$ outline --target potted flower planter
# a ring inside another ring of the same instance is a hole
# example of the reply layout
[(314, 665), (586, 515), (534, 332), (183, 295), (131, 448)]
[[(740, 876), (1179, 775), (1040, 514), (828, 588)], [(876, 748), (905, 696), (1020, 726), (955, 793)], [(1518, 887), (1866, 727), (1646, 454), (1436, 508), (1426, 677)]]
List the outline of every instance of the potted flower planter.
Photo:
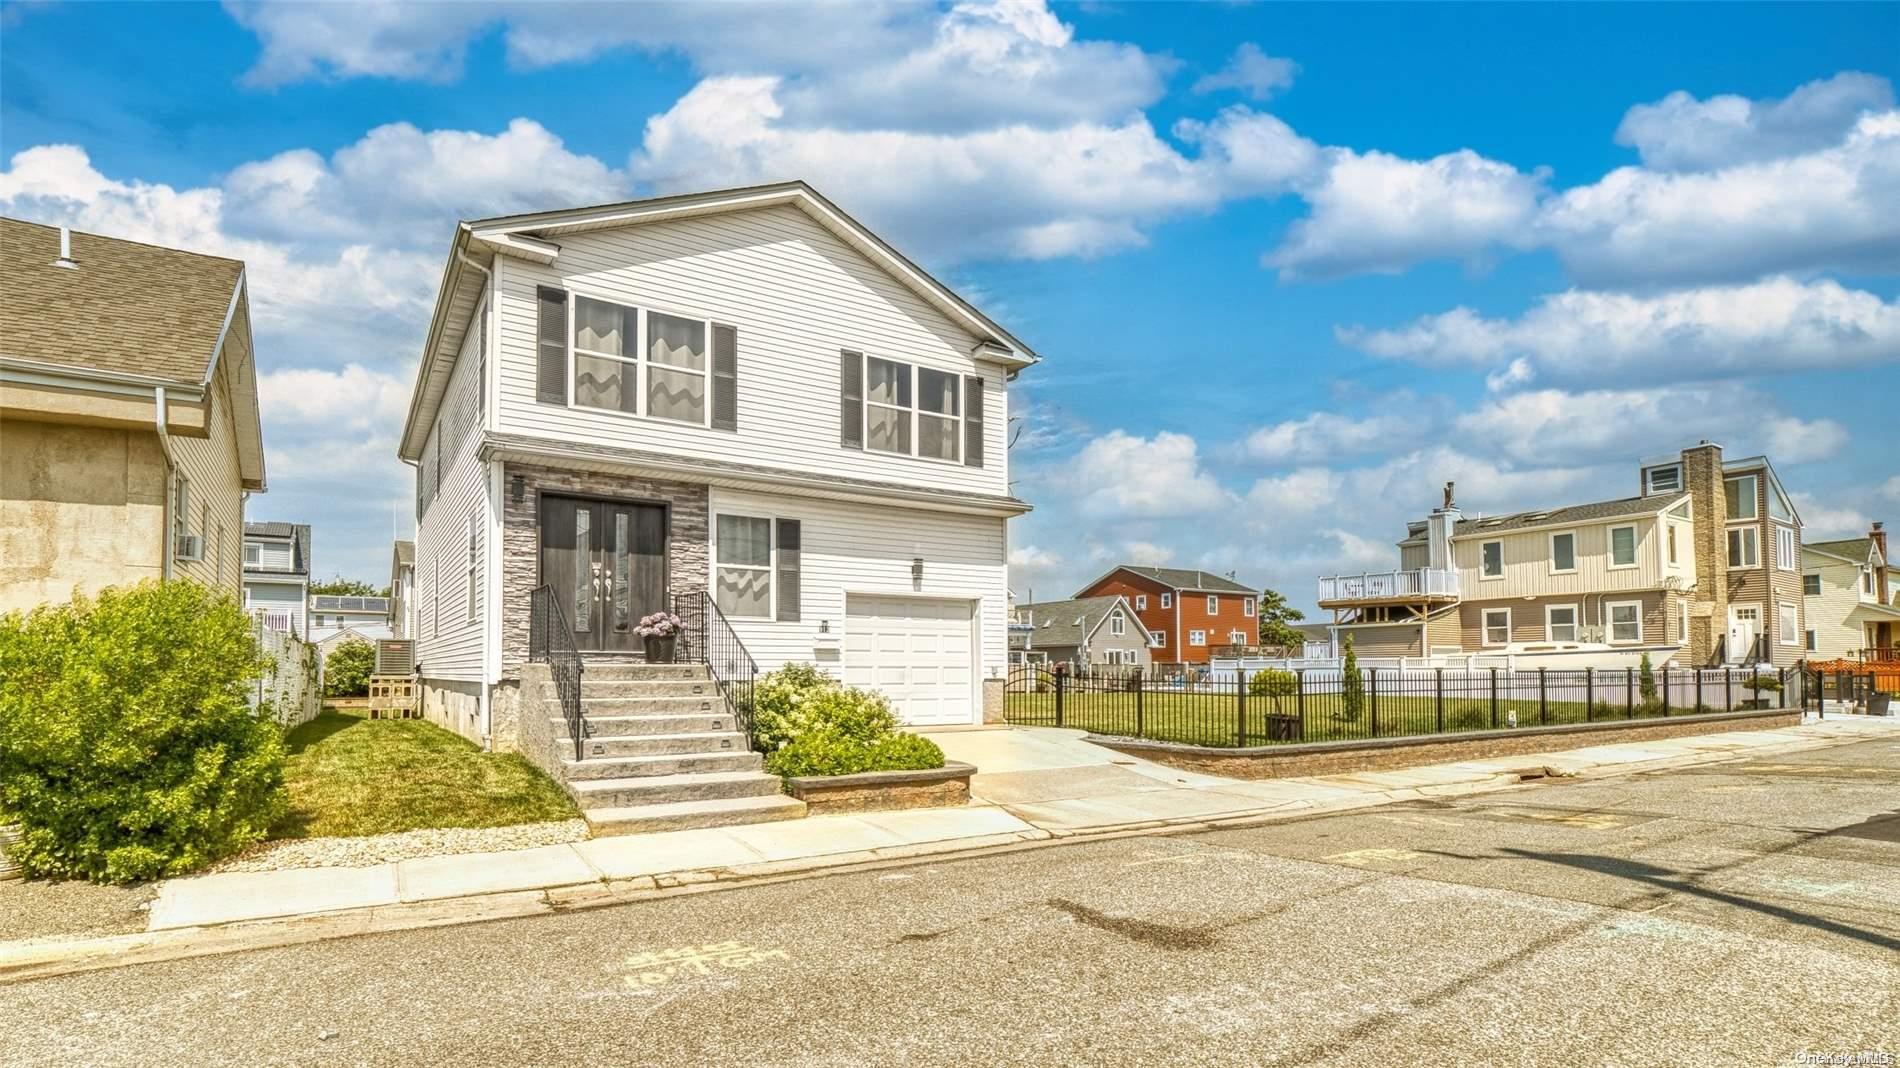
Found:
[(635, 627), (635, 633), (642, 639), (646, 662), (651, 663), (674, 663), (676, 642), (683, 625), (680, 617), (670, 612), (658, 612), (643, 617)]

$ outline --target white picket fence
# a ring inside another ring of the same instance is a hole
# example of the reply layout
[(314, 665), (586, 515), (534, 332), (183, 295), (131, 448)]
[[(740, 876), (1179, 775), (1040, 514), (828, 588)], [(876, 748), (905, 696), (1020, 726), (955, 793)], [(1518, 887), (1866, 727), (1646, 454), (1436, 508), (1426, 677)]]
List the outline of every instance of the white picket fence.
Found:
[(320, 713), (322, 696), (321, 659), (316, 645), (302, 640), (287, 631), (270, 629), (260, 623), (256, 631), (259, 647), (267, 662), (263, 676), (253, 684), (250, 700), (253, 709), (268, 706), (277, 722), (287, 730), (314, 718)]

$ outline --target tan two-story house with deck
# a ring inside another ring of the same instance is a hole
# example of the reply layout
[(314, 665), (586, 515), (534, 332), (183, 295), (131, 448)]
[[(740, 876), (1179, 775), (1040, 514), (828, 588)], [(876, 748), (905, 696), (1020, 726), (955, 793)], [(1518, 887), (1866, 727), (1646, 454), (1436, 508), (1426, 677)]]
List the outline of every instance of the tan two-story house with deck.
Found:
[(1582, 667), (1629, 666), (1647, 653), (1654, 664), (1793, 664), (1804, 655), (1799, 518), (1766, 457), (1724, 461), (1720, 445), (1705, 442), (1638, 468), (1641, 492), (1630, 497), (1486, 516), (1464, 516), (1447, 483), (1443, 504), (1426, 519), (1409, 525), (1396, 570), (1321, 578), (1318, 603), (1334, 612), (1334, 631), (1362, 656), (1422, 658), (1484, 656), (1509, 657), (1523, 666)]
[(245, 497), (266, 487), (244, 264), (237, 261), (10, 219), (0, 219), (0, 611), (29, 608), (148, 579), (187, 578), (240, 595)]

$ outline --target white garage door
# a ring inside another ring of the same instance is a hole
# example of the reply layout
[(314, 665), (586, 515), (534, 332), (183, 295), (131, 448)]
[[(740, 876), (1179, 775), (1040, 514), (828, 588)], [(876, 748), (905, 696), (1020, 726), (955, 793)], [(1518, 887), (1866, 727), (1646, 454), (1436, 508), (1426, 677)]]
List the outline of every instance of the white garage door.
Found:
[(848, 685), (878, 690), (889, 698), (903, 723), (920, 725), (976, 722), (975, 671), (972, 643), (972, 603), (968, 601), (858, 595), (848, 596), (844, 649), (844, 676)]

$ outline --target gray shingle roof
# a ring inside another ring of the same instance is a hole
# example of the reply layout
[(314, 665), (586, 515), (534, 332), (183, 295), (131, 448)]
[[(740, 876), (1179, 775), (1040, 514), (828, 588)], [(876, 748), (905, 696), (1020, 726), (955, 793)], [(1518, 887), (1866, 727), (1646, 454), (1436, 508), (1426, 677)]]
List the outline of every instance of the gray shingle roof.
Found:
[(1802, 547), (1847, 558), (1859, 563), (1868, 559), (1873, 547), (1872, 539), (1864, 537), (1837, 540), (1806, 542)]
[(1245, 585), (1228, 578), (1196, 569), (1182, 569), (1132, 565), (1119, 565), (1116, 569), (1129, 571), (1178, 590), (1251, 594), (1257, 592)]
[[(1077, 647), (1123, 598), (1110, 595), (1016, 605), (1019, 620), (1033, 623), (1033, 645), (1039, 647)], [(1013, 647), (1021, 648), (1027, 644), (1022, 633), (1011, 633), (1010, 638)], [(1140, 622), (1131, 617), (1131, 622), (1139, 630)]]
[(244, 570), (252, 573), (297, 574), (307, 576), (311, 573), (311, 526), (307, 524), (296, 524), (278, 521), (245, 522), (244, 533), (248, 536), (292, 539), (293, 545), (293, 560), (291, 569), (270, 569), (246, 566)]
[(76, 270), (53, 266), (59, 254), (59, 228), (7, 218), (0, 220), (0, 355), (49, 364), (140, 375), (177, 382), (200, 383), (207, 377), (244, 266), (240, 261), (72, 231), (71, 254)]
[(1454, 536), (1506, 531), (1528, 527), (1592, 521), (1649, 514), (1660, 511), (1675, 499), (1667, 494), (1626, 498), (1562, 507), (1459, 520), (1455, 525)]

